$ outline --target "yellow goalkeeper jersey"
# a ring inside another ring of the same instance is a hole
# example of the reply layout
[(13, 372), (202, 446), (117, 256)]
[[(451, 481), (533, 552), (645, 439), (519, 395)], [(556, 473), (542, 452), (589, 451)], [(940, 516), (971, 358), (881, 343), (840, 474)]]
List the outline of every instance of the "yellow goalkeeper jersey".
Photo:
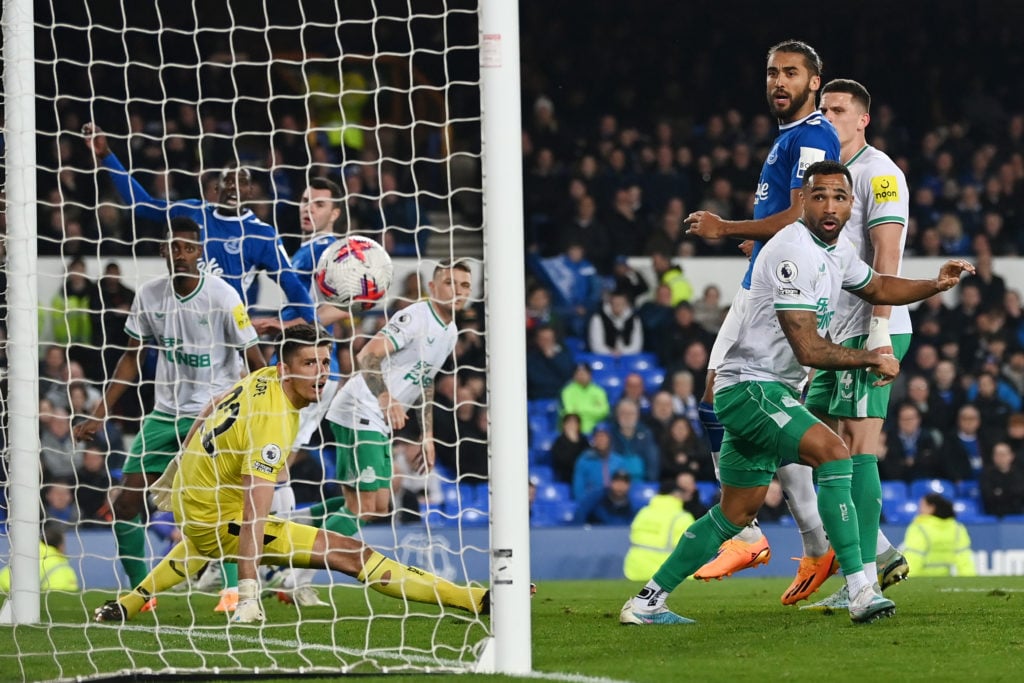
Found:
[(246, 474), (275, 482), (298, 431), (299, 413), (284, 394), (275, 365), (257, 370), (237, 383), (204, 421), (183, 450), (173, 487), (173, 509), (182, 515), (182, 521), (211, 522), (241, 518), (243, 503), (242, 477)]

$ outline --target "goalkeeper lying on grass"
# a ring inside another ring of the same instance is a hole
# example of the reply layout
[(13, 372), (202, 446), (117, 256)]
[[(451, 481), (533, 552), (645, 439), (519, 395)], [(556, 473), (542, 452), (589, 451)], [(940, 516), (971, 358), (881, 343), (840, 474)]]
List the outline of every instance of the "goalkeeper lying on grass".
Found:
[(94, 610), (97, 622), (118, 622), (133, 618), (151, 597), (193, 575), (210, 559), (221, 558), (238, 563), (239, 603), (230, 621), (246, 623), (262, 622), (265, 618), (259, 599), (258, 564), (274, 564), (334, 569), (356, 578), (382, 594), (424, 603), (445, 605), (480, 614), (489, 613), (489, 597), (486, 588), (456, 585), (419, 569), (399, 564), (351, 537), (268, 516), (276, 480), (297, 431), (300, 409), (317, 400), (329, 374), (330, 337), (305, 323), (285, 330), (279, 365), (251, 373), (199, 417), (185, 441), (186, 447), (155, 485), (159, 507), (173, 511), (184, 537), (133, 591)]

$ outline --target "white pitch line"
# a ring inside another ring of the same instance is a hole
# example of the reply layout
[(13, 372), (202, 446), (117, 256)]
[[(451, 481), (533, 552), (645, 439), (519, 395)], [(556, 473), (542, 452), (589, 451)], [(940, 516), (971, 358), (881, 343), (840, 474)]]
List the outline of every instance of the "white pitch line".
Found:
[[(339, 652), (353, 656), (366, 657), (368, 652), (329, 645), (272, 638), (258, 638), (241, 634), (236, 631), (230, 634), (217, 630), (186, 629), (179, 627), (161, 625), (159, 629), (160, 633), (192, 639), (205, 639), (226, 642), (235, 642), (240, 641), (258, 645), (268, 645), (295, 650), (299, 649), (332, 652)], [(555, 681), (567, 683), (630, 683), (618, 679), (589, 676), (577, 673), (569, 673), (534, 671), (529, 673), (516, 675), (525, 678)], [(429, 665), (441, 670), (473, 673), (467, 669), (474, 663), (451, 660), (449, 665), (444, 661), (422, 655), (390, 653), (386, 651), (380, 651), (374, 654), (384, 657), (388, 656), (414, 663)], [(153, 627), (131, 625), (91, 624), (90, 628), (101, 628), (115, 630), (154, 633)], [(305, 669), (315, 670), (324, 667), (301, 667)]]
[(947, 587), (938, 589), (939, 592), (956, 593), (989, 593), (996, 592), (1019, 593), (1024, 592), (1024, 589), (1012, 588), (968, 588)]

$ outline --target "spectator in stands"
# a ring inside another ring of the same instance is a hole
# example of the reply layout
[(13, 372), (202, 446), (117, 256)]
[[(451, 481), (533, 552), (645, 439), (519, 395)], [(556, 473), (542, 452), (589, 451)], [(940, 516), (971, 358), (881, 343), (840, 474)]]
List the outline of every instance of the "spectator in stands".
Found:
[(610, 483), (612, 474), (623, 469), (630, 474), (631, 479), (642, 479), (644, 475), (644, 462), (636, 456), (628, 456), (615, 452), (612, 447), (611, 427), (606, 423), (601, 423), (595, 427), (591, 440), (591, 447), (577, 459), (574, 469), (572, 487), (574, 501), (582, 502), (591, 494), (602, 490)]
[(957, 414), (956, 427), (945, 435), (938, 459), (932, 466), (921, 466), (915, 473), (915, 478), (943, 478), (958, 482), (977, 478), (983, 468), (985, 457), (991, 452), (987, 438), (981, 432), (981, 415), (975, 406), (967, 403)]
[(615, 257), (611, 280), (613, 282), (612, 291), (625, 293), (631, 304), (647, 293), (649, 289), (649, 285), (645, 277), (630, 265), (627, 256), (621, 254)]
[(972, 259), (975, 265), (976, 272), (965, 277), (960, 286), (970, 285), (978, 288), (982, 302), (1002, 304), (1007, 290), (1005, 280), (993, 272), (992, 254), (986, 240), (984, 251), (979, 251)]
[(575, 519), (576, 523), (603, 525), (628, 525), (633, 519), (637, 511), (633, 504), (630, 494), (632, 481), (630, 473), (624, 470), (620, 470), (613, 473), (609, 484), (601, 490), (591, 493), (587, 498), (580, 502), (576, 512)]
[(588, 328), (588, 342), (590, 350), (595, 353), (617, 356), (636, 354), (643, 350), (643, 328), (639, 317), (632, 307), (629, 297), (623, 292), (616, 291), (611, 294), (608, 301), (604, 303), (601, 309), (590, 317)]
[(934, 395), (941, 400), (944, 407), (944, 414), (949, 416), (945, 422), (948, 426), (952, 421), (953, 417), (966, 402), (966, 394), (959, 382), (957, 367), (951, 360), (941, 360), (936, 366), (933, 375)]
[(571, 354), (559, 344), (554, 328), (543, 325), (536, 329), (533, 335), (533, 342), (527, 354), (527, 400), (559, 398), (563, 388), (572, 378), (575, 368), (575, 363)]
[(976, 380), (967, 390), (967, 400), (976, 407), (979, 413), (981, 421), (981, 430), (992, 438), (997, 439), (1001, 438), (1005, 431), (1007, 419), (1012, 412), (1018, 412), (1021, 408), (1021, 396), (1015, 393), (1010, 385), (997, 379), (997, 376), (990, 371), (983, 371), (978, 376)]
[(682, 229), (681, 217), (673, 213), (666, 213), (662, 215), (659, 228), (655, 230), (645, 245), (644, 253), (648, 254), (659, 253), (676, 255), (683, 241), (684, 233)]
[(644, 463), (644, 470), (639, 479), (654, 482), (659, 480), (660, 468), (659, 449), (650, 430), (640, 419), (640, 407), (632, 398), (623, 398), (617, 403), (612, 428), (612, 449), (623, 456), (634, 456)]
[(699, 342), (709, 347), (713, 342), (713, 336), (696, 321), (693, 306), (688, 302), (684, 301), (675, 305), (672, 323), (663, 332), (660, 338), (660, 343), (657, 353), (660, 366), (671, 367), (683, 362), (685, 351), (692, 342)]
[(417, 256), (417, 229), (420, 223), (421, 212), (415, 199), (402, 191), (395, 173), (385, 170), (380, 175), (380, 192), (373, 214), (373, 221), (369, 227), (376, 231), (380, 231), (381, 242), (390, 253), (401, 256)]
[(704, 515), (715, 501), (711, 500), (706, 501), (702, 500), (695, 478), (690, 472), (680, 472), (674, 479), (675, 487), (681, 494), (684, 509), (698, 519)]
[(726, 310), (721, 303), (721, 291), (716, 285), (706, 285), (703, 291), (702, 297), (693, 303), (693, 312), (694, 320), (705, 330), (712, 334), (716, 334), (724, 321)]
[[(657, 145), (654, 153), (655, 157), (654, 164), (643, 176), (644, 198), (654, 213), (661, 213), (672, 198), (681, 199), (687, 197), (689, 181), (687, 177), (676, 168), (673, 149), (670, 143)], [(674, 253), (674, 249), (670, 249), (670, 253)]]
[(889, 432), (886, 442), (886, 453), (884, 458), (879, 454), (880, 475), (883, 480), (900, 480), (909, 481), (915, 478), (918, 473), (939, 469), (944, 472), (944, 468), (933, 467), (939, 456), (938, 452), (941, 443), (939, 434), (923, 427), (920, 412), (914, 404), (905, 403), (898, 406), (895, 429)]
[(701, 481), (715, 481), (714, 469), (710, 453), (704, 441), (697, 436), (689, 419), (684, 416), (676, 416), (671, 422), (668, 430), (659, 445), (661, 457), (660, 477), (673, 477), (685, 471)]
[(758, 521), (762, 523), (778, 522), (790, 514), (781, 485), (777, 479), (773, 478), (770, 483), (765, 498), (764, 502), (757, 515)]
[(670, 387), (672, 394), (674, 415), (686, 417), (690, 422), (692, 428), (697, 435), (704, 436), (703, 426), (700, 421), (698, 412), (700, 400), (695, 392), (694, 376), (692, 372), (684, 369), (675, 371), (671, 374)]
[(709, 346), (703, 342), (695, 340), (687, 344), (682, 355), (682, 363), (671, 366), (668, 369), (673, 375), (681, 370), (689, 371), (694, 381), (693, 390), (695, 395), (702, 396), (704, 392), (708, 374), (707, 367), (709, 355)]
[(128, 346), (128, 336), (124, 329), (135, 294), (134, 290), (124, 285), (121, 279), (121, 271), (117, 262), (110, 262), (105, 267), (103, 276), (99, 278), (97, 285), (93, 292), (94, 297), (90, 303), (92, 318), (92, 345), (101, 350), (101, 367), (85, 368), (91, 379), (104, 383), (111, 375), (123, 349)]
[(60, 523), (66, 528), (75, 527), (81, 518), (75, 501), (74, 488), (70, 479), (58, 479), (52, 481), (43, 488), (43, 515), (46, 520), (54, 520)]
[(85, 447), (82, 457), (82, 461), (76, 471), (76, 481), (75, 498), (82, 522), (108, 522), (112, 519), (107, 499), (111, 481), (104, 453), (94, 441)]
[(1017, 349), (1010, 352), (1008, 358), (1002, 365), (1000, 369), (1002, 378), (1007, 382), (1018, 397), (1024, 396), (1024, 349)]
[(675, 416), (671, 392), (660, 390), (654, 394), (650, 402), (650, 410), (643, 418), (645, 423), (650, 430), (656, 443), (660, 444), (663, 438), (668, 431), (671, 423)]
[(43, 398), (52, 392), (61, 393), (66, 392), (68, 374), (66, 350), (57, 345), (47, 345), (44, 350), (42, 359), (39, 365), (39, 397)]
[(84, 367), (98, 368), (97, 351), (91, 345), (93, 341), (91, 305), (97, 296), (95, 284), (87, 277), (85, 263), (79, 256), (67, 263), (64, 283), (51, 300), (50, 313), (52, 324), (52, 338), (57, 344), (67, 347), (69, 360), (78, 360)]
[(563, 389), (561, 393), (562, 415), (572, 413), (578, 415), (581, 422), (581, 431), (589, 436), (597, 423), (606, 418), (610, 411), (610, 407), (607, 394), (603, 388), (592, 382), (592, 371), (588, 363), (577, 363), (572, 379)]
[(994, 444), (991, 457), (991, 463), (984, 468), (979, 483), (984, 512), (999, 517), (1024, 514), (1024, 471), (1016, 463), (1016, 456), (1010, 445), (1004, 442)]
[[(644, 248), (651, 235), (651, 227), (646, 218), (640, 210), (642, 202), (642, 191), (638, 185), (631, 184), (615, 190), (612, 209), (608, 223), (608, 230), (616, 253), (637, 256), (644, 254)], [(608, 271), (601, 270), (601, 264), (596, 264), (603, 273), (611, 271), (611, 264), (608, 264)]]
[(625, 556), (623, 572), (626, 578), (632, 581), (645, 581), (655, 572), (674, 550), (679, 539), (685, 531), (695, 520), (695, 516), (684, 508), (683, 492), (678, 489), (673, 480), (662, 481), (658, 494), (651, 498), (647, 505), (639, 510), (632, 522), (630, 530), (630, 548)]
[(930, 386), (925, 376), (917, 375), (910, 378), (907, 382), (907, 395), (904, 402), (912, 404), (916, 407), (921, 417), (922, 426), (924, 429), (941, 431), (952, 422), (955, 411), (949, 409), (941, 399), (932, 395)]
[(554, 330), (558, 339), (563, 339), (566, 332), (563, 322), (552, 308), (550, 291), (542, 285), (534, 285), (529, 288), (527, 296), (526, 307), (527, 322), (526, 326), (528, 332), (534, 331), (543, 326), (547, 326)]
[(976, 576), (969, 534), (964, 526), (957, 522), (952, 502), (939, 494), (931, 493), (924, 496), (919, 503), (919, 514), (907, 528), (903, 553), (910, 567), (910, 573), (915, 577)]
[(527, 259), (531, 269), (551, 290), (554, 301), (554, 309), (560, 319), (564, 320), (569, 334), (580, 337), (585, 336), (586, 324), (590, 316), (599, 307), (601, 295), (601, 286), (597, 271), (592, 263), (584, 258), (584, 246), (574, 241), (563, 253), (551, 258), (540, 258), (532, 254), (528, 255)]
[(646, 415), (649, 411), (651, 407), (651, 402), (648, 397), (644, 377), (636, 372), (629, 372), (623, 379), (623, 392), (621, 398), (634, 401), (640, 409), (641, 416)]
[(1024, 413), (1015, 413), (1010, 415), (1007, 421), (1007, 432), (1006, 441), (1020, 460), (1024, 460)]
[(584, 451), (588, 449), (590, 444), (582, 433), (580, 419), (578, 415), (570, 413), (563, 416), (561, 420), (561, 432), (552, 445), (550, 456), (555, 480), (571, 484), (573, 480), (573, 475), (576, 462)]
[(43, 480), (47, 482), (72, 479), (81, 460), (81, 455), (76, 449), (72, 436), (70, 414), (62, 407), (56, 407), (45, 397), (39, 404), (40, 442), (40, 456), (43, 469)]
[(656, 277), (657, 284), (667, 284), (671, 292), (671, 305), (675, 306), (682, 301), (689, 301), (693, 295), (693, 287), (684, 274), (682, 268), (672, 262), (672, 254), (661, 252), (653, 252), (651, 256), (651, 261)]
[(673, 322), (674, 310), (671, 304), (672, 293), (669, 285), (662, 283), (656, 287), (654, 298), (647, 301), (640, 306), (638, 313), (640, 317), (644, 333), (644, 351), (658, 353), (661, 347), (661, 341)]
[[(40, 566), (39, 570), (41, 591), (77, 592), (79, 588), (78, 576), (64, 555), (65, 547), (64, 525), (56, 521), (48, 521), (43, 524), (42, 538), (39, 547)], [(11, 587), (10, 565), (0, 570), (0, 593), (10, 593)]]
[(591, 195), (585, 195), (577, 201), (575, 217), (570, 225), (560, 231), (562, 240), (560, 252), (570, 253), (577, 245), (581, 251), (578, 261), (585, 261), (603, 275), (610, 274), (613, 254), (608, 228), (597, 219), (597, 205)]

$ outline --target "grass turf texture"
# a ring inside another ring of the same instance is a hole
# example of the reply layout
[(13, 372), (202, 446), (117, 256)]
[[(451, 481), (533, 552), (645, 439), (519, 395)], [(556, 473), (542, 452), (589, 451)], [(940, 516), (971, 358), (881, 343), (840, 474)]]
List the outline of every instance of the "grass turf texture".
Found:
[[(888, 592), (897, 605), (897, 617), (861, 626), (852, 625), (845, 610), (830, 614), (780, 606), (778, 599), (788, 580), (735, 578), (709, 584), (686, 583), (670, 598), (669, 607), (699, 622), (693, 627), (622, 627), (617, 622), (619, 607), (639, 586), (626, 581), (544, 582), (533, 602), (533, 669), (543, 678), (555, 680), (597, 679), (641, 682), (674, 680), (731, 681), (753, 674), (771, 680), (939, 680), (1017, 681), (1020, 674), (1013, 662), (1024, 662), (1024, 632), (1019, 625), (1024, 609), (1024, 576), (966, 579), (911, 579)], [(293, 608), (264, 600), (269, 626), (226, 628), (223, 616), (213, 613), (211, 596), (184, 597), (172, 594), (160, 596), (158, 642), (153, 615), (142, 614), (124, 630), (113, 626), (85, 625), (86, 612), (109, 596), (93, 591), (84, 596), (52, 595), (44, 606), (43, 617), (74, 626), (0, 628), (0, 679), (36, 681), (142, 668), (272, 666), (273, 660), (261, 651), (265, 647), (282, 666), (355, 666), (354, 672), (371, 673), (375, 667), (359, 652), (404, 642), (406, 655), (423, 665), (429, 660), (431, 640), (443, 645), (437, 656), (453, 660), (483, 636), (483, 628), (469, 616), (436, 618), (436, 610), (416, 608), (402, 640), (398, 625), (405, 608), (400, 602), (370, 594), (375, 617), (368, 633), (365, 619), (334, 621), (331, 608), (308, 608), (301, 624), (295, 625)], [(336, 587), (333, 596), (340, 614), (361, 618), (369, 613), (362, 591)], [(439, 681), (437, 676), (405, 675), (401, 681)], [(815, 598), (823, 597), (841, 585), (834, 577)], [(511, 680), (500, 676), (467, 676), (473, 680)], [(396, 663), (377, 653), (378, 661)]]

